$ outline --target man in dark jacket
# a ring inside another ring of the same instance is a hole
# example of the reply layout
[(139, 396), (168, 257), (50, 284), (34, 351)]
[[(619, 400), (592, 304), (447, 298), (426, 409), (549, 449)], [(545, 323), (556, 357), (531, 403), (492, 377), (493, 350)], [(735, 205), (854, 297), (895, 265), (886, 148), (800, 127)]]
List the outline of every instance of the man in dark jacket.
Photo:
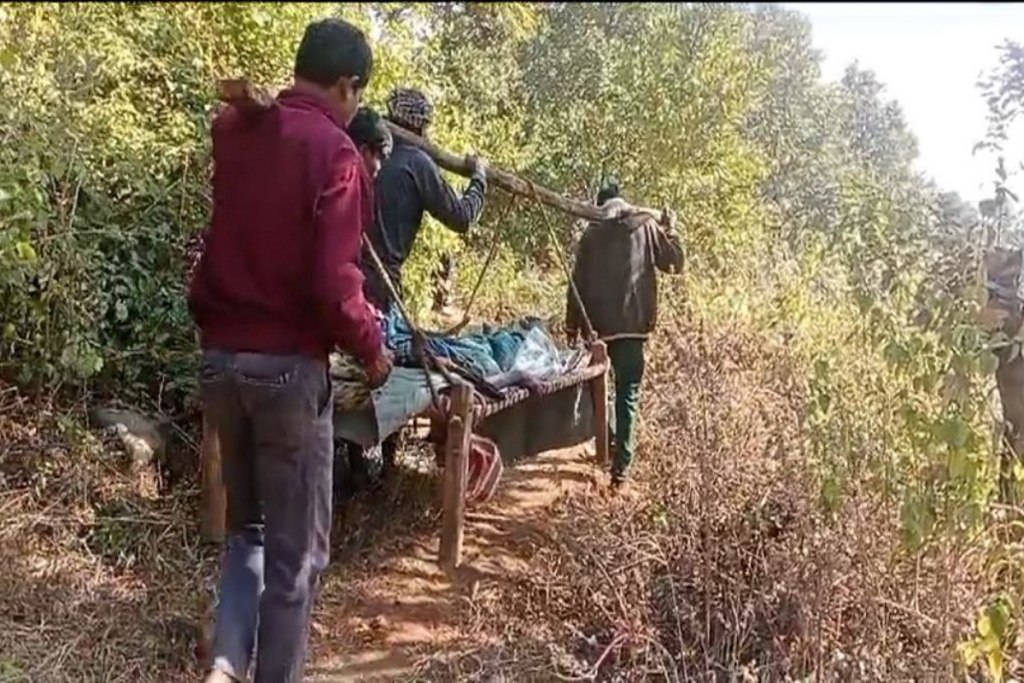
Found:
[[(362, 106), (358, 111), (348, 127), (348, 133), (359, 152), (366, 170), (371, 177), (376, 178), (384, 161), (389, 157), (393, 147), (393, 138), (383, 118), (373, 108)], [(334, 492), (336, 501), (354, 491), (362, 488), (371, 480), (364, 450), (359, 444), (341, 440), (342, 450), (336, 454), (334, 472)], [(367, 277), (376, 272), (369, 254), (364, 252), (361, 259)], [(394, 441), (388, 441), (385, 449), (390, 456), (384, 466), (388, 467), (392, 464), (395, 447)], [(391, 473), (386, 469), (385, 474)]]
[(622, 484), (634, 454), (634, 424), (645, 365), (645, 342), (657, 323), (657, 270), (668, 273), (677, 271), (682, 267), (683, 255), (680, 240), (668, 215), (663, 217), (664, 228), (650, 213), (633, 213), (630, 206), (618, 198), (618, 187), (610, 186), (599, 193), (596, 203), (606, 209), (609, 218), (591, 224), (582, 235), (577, 250), (573, 279), (583, 306), (582, 311), (571, 286), (568, 293), (566, 327), (571, 340), (576, 338), (589, 321), (598, 337), (607, 343), (614, 380), (615, 400), (614, 454), (611, 471), (613, 487)]
[[(444, 179), (437, 165), (425, 151), (396, 138), (392, 154), (383, 164), (377, 179), (378, 211), (375, 229), (370, 236), (372, 244), (382, 260), (390, 278), (401, 296), (401, 271), (413, 248), (425, 212), (456, 233), (464, 234), (479, 218), (483, 210), (486, 188), (486, 165), (480, 158), (468, 157), (474, 173), (461, 198)], [(388, 117), (393, 123), (421, 137), (425, 136), (433, 115), (432, 105), (422, 92), (408, 87), (391, 92), (388, 102)], [(366, 263), (365, 267), (367, 279), (367, 295), (381, 310), (387, 311), (393, 303), (390, 295), (377, 273)]]
[(295, 683), (302, 680), (310, 616), (319, 576), (328, 561), (331, 508), (333, 405), (327, 354), (336, 346), (354, 355), (364, 366), (371, 385), (380, 386), (391, 372), (379, 325), (363, 297), (359, 256), (362, 231), (373, 221), (372, 183), (345, 129), (356, 111), (372, 71), (372, 52), (364, 36), (355, 26), (330, 18), (308, 26), (295, 56), (295, 83), (267, 107), (228, 106), (213, 123), (213, 212), (202, 255), (190, 289), (189, 304), (200, 333), (203, 356), (200, 378), (204, 413), (218, 433), (227, 498), (228, 541), (221, 572), (210, 681), (247, 681), (255, 647), (255, 683)]
[[(438, 166), (427, 153), (415, 146), (396, 138), (391, 154), (382, 165), (376, 181), (377, 202), (375, 226), (369, 238), (399, 296), (403, 296), (402, 269), (414, 246), (425, 213), (430, 214), (443, 225), (457, 233), (464, 234), (479, 218), (483, 210), (486, 190), (486, 163), (474, 156), (467, 159), (473, 168), (472, 178), (460, 197), (444, 179)], [(389, 120), (419, 137), (425, 137), (433, 116), (433, 105), (420, 90), (400, 87), (390, 94), (387, 105)], [(363, 255), (367, 299), (385, 313), (394, 305), (391, 294), (368, 256)], [(399, 438), (397, 432), (381, 444), (384, 473), (391, 473)], [(361, 449), (350, 447), (350, 460), (359, 479), (365, 479), (365, 459)]]

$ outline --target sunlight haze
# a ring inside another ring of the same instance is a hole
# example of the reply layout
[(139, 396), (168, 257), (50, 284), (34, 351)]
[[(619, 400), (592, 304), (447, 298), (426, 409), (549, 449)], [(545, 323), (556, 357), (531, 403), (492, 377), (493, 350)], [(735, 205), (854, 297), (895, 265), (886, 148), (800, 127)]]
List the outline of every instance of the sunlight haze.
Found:
[(994, 162), (990, 156), (972, 155), (972, 147), (984, 136), (986, 107), (976, 83), (980, 75), (998, 64), (996, 46), (1006, 39), (1024, 39), (1024, 4), (998, 3), (912, 4), (896, 3), (785, 3), (788, 8), (804, 13), (812, 21), (814, 46), (824, 52), (823, 77), (832, 80), (840, 78), (847, 65), (857, 60), (863, 68), (873, 70), (886, 88), (887, 97), (898, 101), (919, 144), (918, 168), (934, 179), (942, 188), (959, 192), (965, 199), (976, 201), (991, 192)]

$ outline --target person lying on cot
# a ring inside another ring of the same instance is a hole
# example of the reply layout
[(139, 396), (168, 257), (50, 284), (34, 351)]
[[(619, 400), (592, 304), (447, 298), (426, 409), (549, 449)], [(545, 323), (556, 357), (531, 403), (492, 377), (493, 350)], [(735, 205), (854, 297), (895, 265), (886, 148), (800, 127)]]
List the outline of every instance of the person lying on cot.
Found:
[(189, 293), (189, 308), (200, 331), (203, 356), (199, 375), (203, 410), (219, 438), (227, 503), (227, 543), (221, 570), (209, 682), (297, 683), (302, 680), (311, 613), (320, 575), (328, 561), (332, 518), (333, 405), (327, 355), (337, 346), (360, 362), (371, 386), (382, 386), (392, 369), (374, 310), (365, 302), (360, 264), (361, 234), (373, 221), (373, 187), (359, 154), (345, 130), (354, 117), (372, 73), (373, 54), (364, 34), (348, 22), (327, 18), (308, 25), (295, 55), (294, 84), (264, 106), (228, 105), (213, 123), (213, 216)]
[(598, 193), (597, 204), (606, 209), (607, 219), (591, 223), (580, 238), (572, 279), (579, 294), (579, 302), (570, 286), (567, 293), (566, 328), (570, 342), (574, 342), (588, 319), (598, 337), (607, 343), (614, 382), (615, 403), (614, 454), (611, 471), (612, 486), (617, 488), (624, 482), (634, 455), (634, 424), (645, 365), (645, 344), (657, 321), (657, 271), (676, 272), (683, 266), (683, 252), (672, 214), (665, 211), (660, 223), (649, 213), (631, 213), (632, 207), (620, 198), (618, 184), (609, 184)]

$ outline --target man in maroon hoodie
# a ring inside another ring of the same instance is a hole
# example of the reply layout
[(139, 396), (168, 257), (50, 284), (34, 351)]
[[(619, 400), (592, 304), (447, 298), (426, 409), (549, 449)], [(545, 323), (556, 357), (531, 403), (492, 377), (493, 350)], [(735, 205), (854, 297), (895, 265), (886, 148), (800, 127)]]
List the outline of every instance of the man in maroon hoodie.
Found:
[(228, 540), (222, 570), (209, 681), (247, 681), (254, 651), (256, 683), (290, 683), (302, 680), (310, 616), (319, 575), (328, 560), (332, 505), (332, 404), (327, 355), (336, 346), (354, 355), (364, 365), (371, 387), (384, 383), (391, 367), (374, 314), (363, 299), (359, 257), (362, 231), (373, 222), (372, 183), (345, 128), (356, 112), (372, 72), (372, 52), (362, 32), (341, 20), (327, 19), (308, 26), (296, 55), (294, 87), (282, 92), (270, 106), (228, 106), (213, 123), (213, 217), (188, 298), (204, 349), (200, 379), (204, 409), (219, 433), (227, 501)]

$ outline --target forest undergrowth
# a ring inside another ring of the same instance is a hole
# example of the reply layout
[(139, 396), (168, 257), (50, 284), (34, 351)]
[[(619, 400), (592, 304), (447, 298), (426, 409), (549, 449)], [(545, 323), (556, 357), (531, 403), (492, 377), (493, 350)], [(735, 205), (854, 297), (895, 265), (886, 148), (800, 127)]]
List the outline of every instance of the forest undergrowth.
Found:
[[(209, 221), (209, 134), (217, 78), (241, 76), (275, 89), (290, 78), (296, 45), (307, 22), (330, 12), (359, 24), (372, 39), (377, 67), (365, 99), (378, 109), (395, 85), (421, 86), (436, 103), (433, 141), (456, 153), (477, 151), (491, 163), (581, 200), (613, 177), (632, 201), (675, 209), (686, 250), (685, 275), (662, 280), (660, 331), (650, 346), (634, 496), (612, 501), (569, 497), (553, 510), (534, 573), (485, 593), (464, 613), (466, 640), (458, 649), (422, 660), (420, 678), (751, 680), (1002, 680), (1021, 675), (1024, 516), (998, 486), (1020, 487), (1024, 468), (1006, 452), (993, 375), (999, 349), (1020, 349), (1021, 339), (997, 339), (977, 323), (987, 297), (983, 256), (993, 248), (1020, 245), (1010, 127), (1024, 115), (1024, 48), (1010, 40), (993, 51), (993, 70), (980, 83), (990, 120), (978, 153), (994, 154), (993, 197), (974, 207), (917, 172), (917, 143), (899, 107), (873, 73), (852, 64), (837, 81), (825, 80), (806, 16), (778, 5), (613, 3), (290, 3), (102, 4), (0, 3), (0, 94), (0, 105), (0, 681), (169, 681), (196, 675), (192, 651), (214, 578), (215, 552), (199, 540), (195, 334), (185, 303), (186, 243)], [(403, 277), (417, 318), (430, 320), (431, 273), (442, 256), (457, 263), (455, 304), (464, 306), (493, 243), (499, 247), (471, 312), (475, 320), (508, 321), (526, 313), (544, 315), (557, 335), (566, 297), (563, 264), (580, 229), (568, 219), (553, 220), (554, 240), (535, 205), (491, 189), (481, 223), (463, 240), (428, 219)], [(166, 442), (156, 469), (133, 466), (120, 436), (91, 427), (90, 410), (110, 403), (160, 418)], [(427, 496), (414, 492), (421, 506), (374, 520), (372, 534), (338, 535), (337, 547), (353, 553), (385, 535), (423, 527)]]
[(611, 501), (590, 497), (571, 499), (557, 507), (532, 572), (512, 586), (485, 594), (470, 615), (466, 631), (485, 634), (480, 644), (428, 661), (423, 671), (431, 680), (551, 680), (556, 671), (560, 680), (829, 680), (844, 681), (955, 680), (965, 674), (956, 662), (966, 633), (972, 630), (978, 606), (993, 586), (984, 580), (986, 559), (976, 538), (974, 546), (936, 544), (909, 554), (902, 543), (899, 502), (885, 497), (869, 478), (852, 482), (841, 508), (823, 513), (820, 481), (808, 466), (806, 394), (799, 362), (791, 350), (755, 332), (729, 327), (704, 329), (691, 321), (667, 326), (657, 337), (646, 383), (636, 494)]

